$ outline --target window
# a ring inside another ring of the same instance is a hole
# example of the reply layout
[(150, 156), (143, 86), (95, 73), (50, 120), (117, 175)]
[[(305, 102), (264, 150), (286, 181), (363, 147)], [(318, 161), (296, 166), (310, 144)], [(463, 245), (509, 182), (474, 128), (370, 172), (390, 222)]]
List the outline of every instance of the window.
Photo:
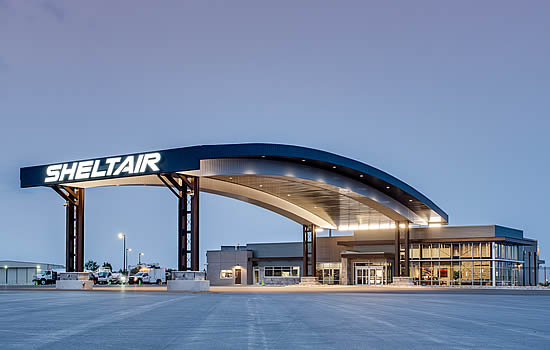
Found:
[(264, 276), (267, 277), (299, 277), (299, 267), (297, 266), (287, 266), (283, 267), (279, 266), (266, 266), (264, 270)]
[(431, 281), (432, 277), (432, 270), (431, 263), (429, 262), (423, 262), (421, 268), (421, 280), (426, 281), (428, 281), (427, 284), (431, 284), (428, 282)]
[(473, 257), (476, 258), (480, 258), (480, 243), (473, 243)]
[(491, 273), (491, 262), (487, 261), (483, 261), (481, 264), (481, 274), (482, 282), (485, 284), (490, 285), (491, 283), (492, 278)]
[(422, 258), (425, 259), (429, 259), (431, 258), (430, 249), (430, 245), (428, 244), (422, 244)]
[(460, 244), (453, 244), (453, 258), (456, 259), (460, 258)]
[(482, 258), (491, 258), (491, 243), (482, 243), (481, 249), (482, 253)]
[(462, 245), (462, 251), (461, 258), (472, 258), (472, 244), (470, 243), (466, 243)]
[(232, 279), (233, 277), (233, 271), (231, 270), (221, 270), (220, 273), (220, 279)]
[(417, 244), (412, 244), (410, 250), (410, 258), (413, 259), (419, 259), (420, 257), (419, 245)]
[(436, 259), (440, 257), (439, 252), (439, 244), (432, 244), (431, 254), (432, 259)]
[(463, 285), (466, 284), (472, 284), (473, 270), (473, 262), (471, 261), (464, 261), (462, 262), (461, 263), (461, 278), (462, 276), (461, 282)]
[(415, 281), (420, 279), (420, 275), (419, 262), (415, 262), (411, 264), (411, 275)]
[(449, 244), (441, 244), (440, 253), (440, 258), (444, 259), (448, 259), (451, 258), (451, 245)]
[(460, 263), (458, 262), (453, 262), (452, 265), (452, 275), (453, 285), (460, 285), (461, 276)]

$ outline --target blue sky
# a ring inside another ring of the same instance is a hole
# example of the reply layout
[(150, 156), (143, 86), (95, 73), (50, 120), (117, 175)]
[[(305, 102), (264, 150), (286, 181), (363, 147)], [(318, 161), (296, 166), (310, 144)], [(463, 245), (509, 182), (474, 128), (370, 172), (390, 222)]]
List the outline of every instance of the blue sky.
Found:
[[(64, 263), (64, 213), (62, 200), (50, 189), (19, 189), (19, 167), (30, 165), (199, 144), (253, 142), (277, 142), (318, 148), (356, 159), (386, 171), (417, 188), (447, 212), (452, 225), (497, 224), (523, 229), (527, 237), (539, 240), (542, 258), (549, 257), (548, 218), (549, 137), (550, 55), (550, 5), (545, 1), (382, 2), (372, 1), (230, 1), (167, 1), (160, 4), (142, 1), (0, 1), (0, 172), (0, 258)], [(86, 206), (86, 258), (120, 265), (122, 246), (115, 233), (127, 232), (129, 247), (145, 253), (146, 260), (176, 266), (176, 202), (169, 190), (146, 188), (111, 188), (88, 190)], [(300, 240), (300, 227), (287, 219), (240, 202), (206, 194), (201, 197), (201, 250), (218, 248), (221, 244)]]

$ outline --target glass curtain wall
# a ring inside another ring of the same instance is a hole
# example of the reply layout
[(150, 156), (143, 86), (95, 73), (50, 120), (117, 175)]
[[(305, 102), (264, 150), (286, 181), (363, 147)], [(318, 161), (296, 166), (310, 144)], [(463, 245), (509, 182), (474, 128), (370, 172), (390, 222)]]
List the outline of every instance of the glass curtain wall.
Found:
[(495, 243), (495, 258), (492, 254), (493, 242), (473, 242), (471, 243), (440, 243), (410, 244), (410, 266), (411, 276), (415, 284), (426, 285), (442, 285), (446, 286), (455, 285), (492, 285), (493, 277), (493, 262), (495, 267), (496, 285), (519, 285), (518, 277), (521, 269), (521, 261), (518, 261), (518, 246)]

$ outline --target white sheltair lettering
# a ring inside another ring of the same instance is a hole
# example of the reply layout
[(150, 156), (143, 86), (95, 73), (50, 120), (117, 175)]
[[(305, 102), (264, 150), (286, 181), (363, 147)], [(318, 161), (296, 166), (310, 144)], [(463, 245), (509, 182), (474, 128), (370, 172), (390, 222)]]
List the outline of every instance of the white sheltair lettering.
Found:
[(117, 158), (108, 158), (106, 161), (107, 165), (108, 163), (107, 176), (111, 176), (113, 173), (114, 168), (115, 164), (121, 161), (121, 158), (119, 157), (115, 157)]
[(132, 174), (134, 170), (134, 156), (127, 156), (122, 163), (113, 174), (114, 176), (118, 176), (119, 175), (123, 172), (125, 172), (129, 174)]
[(99, 171), (100, 160), (95, 160), (94, 163), (91, 175), (92, 178), (101, 177), (105, 176), (106, 175), (106, 171)]
[(161, 153), (149, 153), (147, 154), (140, 154), (136, 156), (133, 155), (125, 157), (123, 161), (121, 157), (114, 157), (103, 160), (98, 159), (85, 161), (51, 165), (46, 168), (46, 176), (43, 181), (47, 183), (90, 179), (113, 176), (120, 176), (124, 174), (142, 174), (149, 170), (155, 172), (160, 170), (158, 164), (161, 159)]
[(60, 173), (61, 167), (62, 169), (62, 164), (55, 164), (57, 165), (52, 165), (47, 168), (46, 172), (47, 176), (45, 179), (45, 183), (58, 181)]
[(156, 164), (160, 161), (161, 157), (160, 153), (151, 153), (149, 154), (145, 154), (143, 163), (141, 167), (140, 172), (145, 172), (147, 167), (148, 167), (153, 171), (158, 171), (160, 170)]
[(139, 173), (140, 170), (139, 170), (143, 161), (144, 155), (139, 155), (136, 163), (134, 171), (135, 173)]
[(65, 176), (68, 175), (68, 180), (73, 180), (78, 164), (78, 162), (73, 162), (71, 168), (68, 168), (68, 164), (63, 164), (59, 179), (59, 181), (64, 181)]
[(75, 179), (85, 179), (89, 178), (92, 167), (94, 162), (92, 161), (84, 161), (78, 163), (78, 167), (76, 172)]

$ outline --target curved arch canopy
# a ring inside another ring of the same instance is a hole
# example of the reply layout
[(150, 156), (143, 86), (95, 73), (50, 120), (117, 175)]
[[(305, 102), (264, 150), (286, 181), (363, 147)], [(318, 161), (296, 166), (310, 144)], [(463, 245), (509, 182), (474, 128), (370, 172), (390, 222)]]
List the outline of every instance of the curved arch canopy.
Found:
[(449, 220), (447, 214), (421, 193), (395, 177), (366, 164), (330, 153), (303, 147), (277, 144), (229, 144), (196, 146), (153, 152), (126, 155), (22, 168), (21, 173), (21, 187), (68, 185), (79, 188), (128, 185), (144, 185), (165, 186), (157, 175), (171, 173), (199, 177), (201, 191), (245, 201), (275, 212), (301, 224), (314, 224), (319, 227), (346, 230), (381, 228), (390, 227), (399, 221), (407, 221), (413, 224), (425, 225), (431, 223), (446, 224)]

